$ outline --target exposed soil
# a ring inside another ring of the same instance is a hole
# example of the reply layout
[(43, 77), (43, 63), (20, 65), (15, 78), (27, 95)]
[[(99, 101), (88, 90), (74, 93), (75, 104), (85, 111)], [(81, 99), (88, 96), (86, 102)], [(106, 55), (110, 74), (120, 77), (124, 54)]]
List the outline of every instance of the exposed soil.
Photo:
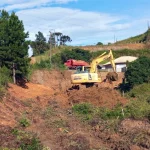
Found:
[(98, 88), (96, 87), (91, 87), (89, 88), (83, 89), (75, 91), (71, 91), (69, 94), (69, 102), (73, 104), (78, 103), (84, 102), (88, 102), (94, 104), (96, 106), (107, 107), (111, 108), (115, 106), (115, 105), (119, 103), (124, 104), (128, 101), (125, 98), (121, 97), (119, 93), (113, 89), (105, 87)]
[[(36, 133), (43, 145), (55, 150), (97, 150), (101, 149), (110, 150), (108, 149), (117, 150), (146, 150), (150, 148), (150, 125), (148, 121), (143, 121), (126, 119), (118, 123), (117, 131), (111, 130), (112, 126), (108, 127), (108, 123), (100, 119), (95, 118), (89, 123), (81, 121), (72, 111), (72, 105), (78, 103), (87, 102), (91, 103), (96, 106), (103, 107), (108, 107), (113, 108), (116, 104), (120, 103), (123, 105), (127, 103), (127, 99), (123, 98), (119, 92), (113, 89), (116, 86), (122, 81), (123, 74), (119, 74), (119, 81), (116, 82), (110, 85), (109, 83), (102, 83), (100, 87), (83, 88), (79, 90), (68, 90), (71, 86), (70, 79), (71, 71), (64, 71), (62, 72), (54, 70), (56, 71), (36, 71), (33, 75), (31, 80), (32, 82), (26, 84), (28, 88), (24, 88), (11, 84), (10, 84), (8, 89), (8, 93), (0, 103), (0, 147), (16, 148), (19, 144), (18, 140), (14, 134), (12, 134), (12, 130), (14, 127), (18, 128), (27, 132), (31, 132)], [(29, 127), (23, 128), (20, 127), (19, 120), (24, 116), (29, 119), (31, 123)], [(107, 73), (101, 73), (103, 80)]]

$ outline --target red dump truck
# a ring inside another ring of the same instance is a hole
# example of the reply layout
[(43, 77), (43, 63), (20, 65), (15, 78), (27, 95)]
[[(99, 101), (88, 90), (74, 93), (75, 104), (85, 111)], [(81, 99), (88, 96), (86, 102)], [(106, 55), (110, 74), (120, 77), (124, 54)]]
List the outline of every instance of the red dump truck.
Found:
[(80, 60), (68, 59), (70, 60), (66, 60), (68, 61), (63, 64), (70, 69), (76, 69), (76, 67), (83, 66), (89, 66), (89, 64), (87, 62)]

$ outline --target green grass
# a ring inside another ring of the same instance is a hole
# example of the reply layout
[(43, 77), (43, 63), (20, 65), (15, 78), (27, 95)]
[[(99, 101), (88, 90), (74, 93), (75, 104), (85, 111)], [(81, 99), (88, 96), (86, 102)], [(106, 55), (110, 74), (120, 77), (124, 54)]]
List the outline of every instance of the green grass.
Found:
[(77, 104), (72, 107), (74, 108), (72, 108), (75, 113), (82, 115), (92, 114), (93, 112), (93, 106), (91, 104), (87, 103), (80, 103), (82, 104)]
[[(124, 106), (123, 106), (120, 104), (117, 105), (112, 109), (104, 107), (96, 107), (88, 103), (83, 103), (74, 105), (72, 108), (73, 112), (78, 115), (81, 119), (81, 120), (86, 121), (92, 120), (93, 118), (97, 118), (105, 120), (113, 120), (118, 119), (116, 120), (121, 120), (125, 118), (143, 119), (146, 118), (150, 120), (150, 94), (144, 96), (146, 92), (149, 93), (150, 88), (148, 89), (149, 85), (145, 84), (142, 86), (146, 87), (143, 89), (147, 89), (147, 91), (142, 90), (140, 95), (137, 89), (137, 88), (129, 92), (138, 92), (137, 96), (136, 94), (134, 95), (138, 97), (137, 98), (133, 100), (129, 97), (130, 94), (128, 93), (129, 103)], [(142, 88), (141, 86), (138, 88)]]
[(145, 100), (149, 98), (150, 98), (150, 84), (149, 83), (145, 83), (134, 87), (133, 89), (126, 93), (126, 95), (129, 99), (130, 97), (133, 98), (137, 98), (143, 100), (141, 99)]
[(26, 127), (30, 126), (31, 122), (30, 124), (29, 118), (28, 120), (24, 115), (19, 121), (19, 123), (22, 127)]
[[(76, 47), (72, 46), (60, 46), (55, 48), (54, 47), (51, 51), (51, 54), (52, 56), (56, 54), (57, 53), (59, 53), (67, 49), (67, 50), (71, 50)], [(43, 61), (46, 60), (50, 59), (50, 50), (48, 50), (43, 53), (43, 54), (36, 56), (35, 57), (36, 62), (39, 63), (42, 59)]]
[(18, 143), (19, 150), (43, 150), (43, 147), (40, 141), (37, 137), (37, 135), (31, 132), (27, 132), (22, 130), (20, 130), (16, 128), (15, 128), (13, 129), (12, 130), (12, 134), (16, 136), (16, 139)]
[(82, 104), (77, 104), (72, 107), (73, 112), (78, 116), (80, 117), (82, 121), (86, 121), (91, 120), (93, 115), (94, 115), (95, 112), (93, 111), (97, 110), (93, 108), (95, 107), (89, 103), (80, 103)]
[(123, 44), (126, 43), (138, 43), (142, 42), (146, 43), (149, 38), (150, 34), (150, 29), (148, 30), (144, 33), (133, 37), (131, 37), (127, 39), (120, 41), (116, 42), (119, 43)]
[(55, 115), (55, 113), (53, 109), (54, 108), (48, 107), (46, 107), (42, 112), (41, 114), (44, 119), (48, 118), (46, 119), (48, 119), (53, 116)]

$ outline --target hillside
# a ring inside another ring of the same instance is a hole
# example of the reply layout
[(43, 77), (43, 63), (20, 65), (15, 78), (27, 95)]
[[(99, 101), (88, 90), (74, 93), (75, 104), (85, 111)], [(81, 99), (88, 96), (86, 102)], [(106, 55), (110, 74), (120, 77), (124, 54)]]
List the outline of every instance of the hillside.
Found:
[(81, 46), (80, 48), (84, 50), (89, 50), (87, 51), (93, 52), (102, 51), (112, 49), (116, 51), (121, 50), (127, 49), (132, 50), (138, 50), (145, 49), (145, 46), (147, 46), (143, 43), (116, 43), (114, 44), (109, 45), (105, 45), (99, 46), (100, 45), (94, 46), (96, 45), (86, 46)]
[(46, 51), (42, 54), (34, 57), (31, 57), (31, 64), (35, 64), (33, 63), (37, 62), (39, 63), (42, 60), (46, 60), (50, 59), (50, 55), (52, 56), (54, 56), (56, 54), (61, 53), (64, 51), (68, 50), (70, 51), (76, 49), (80, 49), (85, 50), (91, 52), (91, 54), (95, 57), (96, 57), (95, 53), (100, 53), (103, 51), (109, 50), (110, 49), (114, 50), (115, 55), (118, 57), (126, 55), (137, 56), (143, 56), (143, 54), (147, 56), (149, 55), (149, 51), (147, 55), (147, 52), (145, 53), (149, 48), (150, 38), (150, 29), (144, 33), (130, 38), (119, 41), (113, 44), (105, 45), (96, 45), (78, 46), (60, 46), (52, 49), (51, 54), (50, 54), (50, 50)]
[(131, 43), (149, 43), (150, 41), (150, 29), (148, 29), (145, 33), (132, 37), (131, 37), (127, 39), (125, 39), (121, 41), (115, 42), (118, 43), (122, 44)]
[[(80, 90), (66, 90), (70, 85), (70, 71), (66, 71), (62, 72), (54, 70), (52, 71), (42, 71), (38, 70), (33, 73), (31, 83), (27, 83), (27, 88), (18, 87), (17, 85), (9, 84), (8, 93), (4, 98), (0, 104), (0, 149), (4, 150), (7, 146), (8, 150), (14, 148), (17, 150), (21, 145), (21, 150), (73, 150), (96, 150), (101, 149), (110, 150), (138, 150), (143, 149), (148, 150), (150, 147), (149, 131), (150, 125), (147, 120), (125, 119), (119, 119), (119, 116), (122, 116), (121, 109), (115, 106), (121, 103), (121, 108), (127, 104), (128, 102), (127, 98), (121, 96), (119, 92), (108, 86), (107, 83), (103, 83), (100, 88), (93, 87), (88, 89), (84, 88)], [(117, 109), (116, 113), (111, 113), (114, 117), (114, 119), (105, 120), (107, 115), (111, 117), (109, 113), (110, 109), (109, 108)], [(119, 78), (121, 79), (123, 74), (119, 74)], [(43, 148), (39, 145), (41, 144), (45, 147)], [(78, 114), (82, 112), (84, 114)], [(105, 107), (107, 108), (105, 112)], [(38, 141), (39, 138), (40, 144)]]

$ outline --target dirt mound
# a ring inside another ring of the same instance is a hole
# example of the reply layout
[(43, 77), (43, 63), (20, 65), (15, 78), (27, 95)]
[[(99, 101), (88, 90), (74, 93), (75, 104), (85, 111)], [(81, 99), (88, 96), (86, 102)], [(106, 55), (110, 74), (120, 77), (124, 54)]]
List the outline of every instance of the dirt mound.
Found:
[(95, 87), (91, 87), (89, 88), (85, 88), (83, 89), (70, 91), (68, 94), (69, 96), (69, 102), (72, 104), (84, 102), (88, 102), (93, 104), (97, 106), (104, 106), (112, 108), (113, 107), (117, 104), (119, 103), (124, 104), (128, 101), (125, 98), (121, 97), (119, 93), (116, 90), (104, 87), (99, 88)]
[[(71, 104), (82, 102), (89, 102), (95, 105), (100, 106), (107, 106), (112, 107), (116, 105), (119, 102), (123, 104), (126, 103), (126, 100), (119, 95), (121, 94), (114, 90), (112, 89), (120, 83), (122, 82), (123, 74), (124, 73), (118, 73), (118, 76), (119, 80), (114, 82), (111, 84), (106, 82), (100, 84), (100, 88), (88, 88), (79, 90), (68, 91), (70, 92), (66, 93), (71, 86), (72, 88), (71, 81), (71, 77), (72, 71), (67, 71), (69, 70), (64, 71), (60, 71), (54, 70), (50, 71), (44, 70), (38, 70), (34, 72), (31, 80), (32, 82), (38, 84), (36, 83), (41, 84), (54, 90), (54, 94), (50, 96), (50, 99), (57, 101), (63, 107), (70, 107), (70, 103)], [(106, 78), (107, 72), (102, 72), (100, 75), (103, 81)]]
[(38, 96), (47, 95), (51, 96), (50, 95), (54, 94), (54, 90), (48, 87), (42, 86), (44, 85), (30, 83), (26, 83), (26, 88), (23, 88), (19, 86), (13, 84), (9, 84), (9, 86), (8, 90), (10, 94), (11, 95), (20, 99), (24, 99), (35, 98)]
[(71, 88), (71, 73), (73, 72), (69, 71), (59, 71), (55, 70), (51, 71), (43, 70), (38, 70), (34, 72), (31, 79), (31, 82), (38, 84), (42, 84), (43, 85), (51, 88), (57, 92), (62, 91), (66, 91), (70, 86)]

